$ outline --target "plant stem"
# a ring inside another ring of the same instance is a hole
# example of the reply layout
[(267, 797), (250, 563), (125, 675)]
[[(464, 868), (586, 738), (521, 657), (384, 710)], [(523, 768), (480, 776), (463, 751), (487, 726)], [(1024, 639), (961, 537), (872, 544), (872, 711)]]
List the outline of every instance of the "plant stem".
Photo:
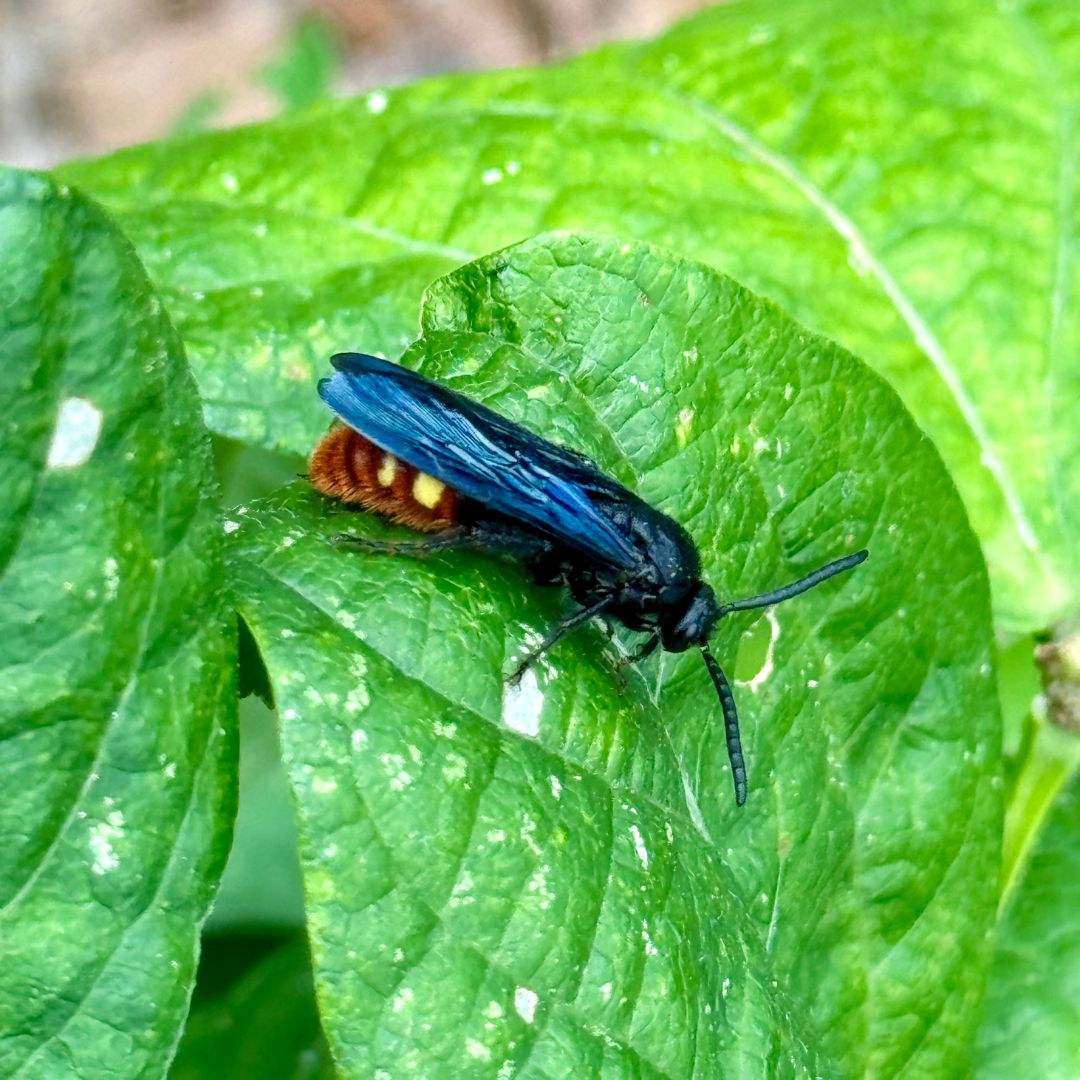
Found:
[(1004, 825), (1002, 881), (999, 910), (1005, 907), (1026, 866), (1031, 850), (1040, 834), (1044, 820), (1062, 789), (1080, 766), (1080, 725), (1072, 714), (1074, 703), (1080, 700), (1080, 667), (1075, 663), (1080, 636), (1075, 633), (1038, 649), (1036, 655), (1042, 673), (1045, 693), (1038, 698), (1028, 719), (1019, 761), (1007, 806)]

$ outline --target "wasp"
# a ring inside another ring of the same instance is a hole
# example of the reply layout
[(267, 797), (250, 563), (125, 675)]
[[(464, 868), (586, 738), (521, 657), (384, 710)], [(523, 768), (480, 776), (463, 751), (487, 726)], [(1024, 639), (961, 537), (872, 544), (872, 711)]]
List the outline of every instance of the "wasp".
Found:
[(576, 605), (513, 670), (507, 680), (515, 686), (527, 668), (565, 636), (595, 617), (611, 619), (648, 636), (628, 662), (639, 662), (659, 648), (673, 653), (699, 648), (720, 701), (737, 805), (746, 802), (748, 784), (736, 705), (730, 684), (707, 641), (720, 619), (734, 612), (765, 608), (798, 595), (866, 560), (866, 549), (846, 555), (781, 588), (743, 599), (721, 602), (701, 574), (699, 552), (684, 527), (605, 474), (586, 456), (556, 445), (461, 394), (394, 363), (366, 354), (342, 353), (331, 357), (336, 373), (318, 383), (319, 394), (340, 422), (320, 441), (310, 460), (308, 479), (319, 492), (431, 535), (414, 541), (380, 541), (346, 535), (337, 539), (369, 552), (418, 555), (467, 548), (522, 560), (540, 584), (566, 586)]

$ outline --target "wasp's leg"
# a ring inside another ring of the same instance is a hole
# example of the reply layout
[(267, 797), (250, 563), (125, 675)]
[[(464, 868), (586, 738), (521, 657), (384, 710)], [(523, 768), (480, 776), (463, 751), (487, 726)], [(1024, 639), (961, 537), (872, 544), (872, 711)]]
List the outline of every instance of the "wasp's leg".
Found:
[(619, 695), (625, 694), (628, 686), (628, 680), (626, 674), (626, 669), (651, 655), (660, 646), (660, 639), (658, 634), (653, 634), (633, 653), (620, 656), (616, 661), (613, 671), (613, 675)]
[(456, 550), (473, 550), (518, 559), (540, 557), (546, 554), (551, 546), (550, 542), (521, 530), (480, 525), (452, 527), (416, 540), (379, 540), (351, 534), (341, 534), (333, 539), (336, 544), (349, 546), (368, 553), (422, 557), (435, 553)]
[(334, 537), (334, 544), (342, 546), (348, 546), (364, 552), (372, 553), (421, 557), (433, 553), (475, 546), (469, 529), (451, 528), (436, 534), (426, 536), (417, 540), (378, 540), (352, 534), (340, 534)]
[(554, 546), (550, 541), (526, 530), (500, 524), (480, 523), (471, 527), (472, 540), (470, 544), (474, 549), (501, 556), (517, 561), (521, 561), (531, 566), (537, 561), (546, 561), (551, 558)]
[(652, 655), (660, 645), (660, 638), (658, 634), (652, 634), (636, 651), (622, 658), (620, 665), (624, 667), (635, 664), (643, 660)]
[(527, 669), (562, 638), (595, 616), (601, 614), (610, 602), (610, 596), (604, 598), (569, 615), (552, 628), (538, 647), (526, 655), (506, 679), (511, 686), (517, 685)]
[(548, 544), (544, 547), (536, 549), (525, 557), (527, 567), (531, 573), (535, 584), (548, 587), (560, 585), (565, 583), (565, 553), (558, 550), (552, 544)]

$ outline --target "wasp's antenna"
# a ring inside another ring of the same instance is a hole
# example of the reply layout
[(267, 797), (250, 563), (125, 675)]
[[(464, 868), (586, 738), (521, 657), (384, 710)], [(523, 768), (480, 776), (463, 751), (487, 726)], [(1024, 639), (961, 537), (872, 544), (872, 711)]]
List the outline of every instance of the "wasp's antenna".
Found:
[(739, 724), (735, 701), (731, 688), (725, 675), (719, 664), (710, 652), (706, 644), (701, 644), (701, 652), (721, 702), (724, 718), (727, 748), (735, 789), (736, 804), (741, 807), (747, 799), (748, 783), (744, 759), (742, 751)]
[(748, 598), (723, 604), (718, 609), (718, 618), (733, 612), (768, 607), (800, 594), (828, 579), (850, 569), (866, 560), (869, 552), (864, 549), (855, 553), (833, 561), (796, 581), (772, 591)]

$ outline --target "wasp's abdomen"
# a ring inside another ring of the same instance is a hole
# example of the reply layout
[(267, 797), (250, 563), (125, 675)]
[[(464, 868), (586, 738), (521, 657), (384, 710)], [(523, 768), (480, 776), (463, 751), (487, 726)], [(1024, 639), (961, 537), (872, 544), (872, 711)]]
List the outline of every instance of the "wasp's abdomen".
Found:
[(398, 523), (423, 531), (439, 531), (457, 523), (458, 494), (440, 481), (381, 449), (350, 427), (338, 426), (329, 432), (317, 446), (310, 460), (308, 477), (313, 486), (323, 494), (379, 513)]

